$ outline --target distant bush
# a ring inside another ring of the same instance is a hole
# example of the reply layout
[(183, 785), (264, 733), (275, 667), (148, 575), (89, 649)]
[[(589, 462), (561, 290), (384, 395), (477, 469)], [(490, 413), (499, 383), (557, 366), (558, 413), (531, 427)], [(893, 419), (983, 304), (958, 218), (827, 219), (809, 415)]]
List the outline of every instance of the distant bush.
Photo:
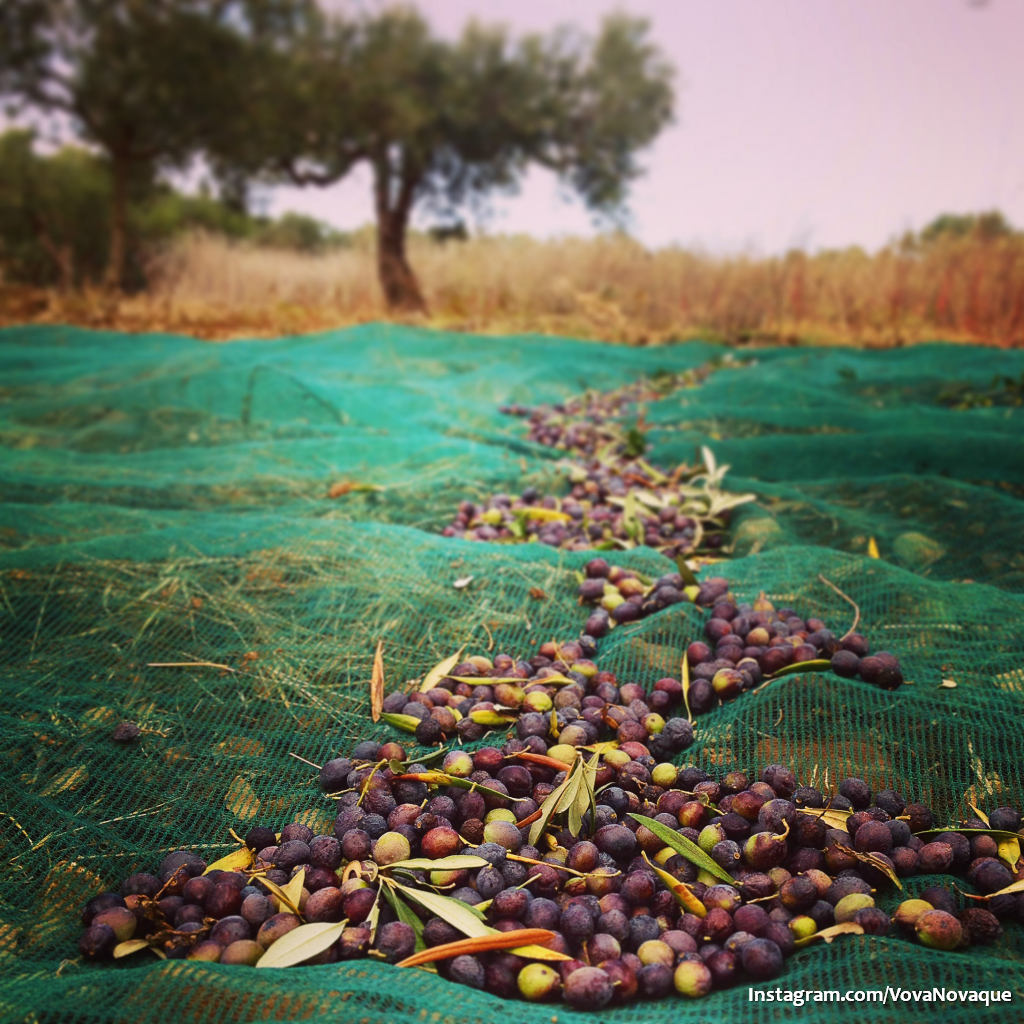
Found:
[(56, 285), (67, 289), (100, 275), (107, 259), (107, 225), (110, 188), (109, 177), (102, 159), (77, 147), (66, 147), (47, 157), (34, 153), (32, 132), (13, 129), (0, 136), (0, 270), (6, 279), (42, 285)]
[(336, 231), (320, 221), (307, 215), (287, 211), (279, 219), (258, 222), (251, 228), (249, 238), (258, 245), (310, 253), (321, 252), (332, 247), (348, 247), (353, 243), (350, 234)]
[[(48, 156), (36, 152), (33, 132), (14, 128), (0, 135), (0, 280), (67, 290), (100, 281), (107, 264), (110, 233), (110, 174), (104, 158), (79, 147), (67, 146)], [(138, 290), (147, 284), (145, 270), (153, 249), (189, 233), (199, 232), (235, 240), (249, 240), (258, 245), (307, 253), (350, 245), (353, 237), (304, 214), (287, 213), (276, 219), (253, 216), (204, 190), (197, 195), (182, 194), (167, 184), (141, 178), (130, 183), (127, 284)]]
[(147, 243), (166, 241), (181, 233), (199, 230), (232, 238), (247, 238), (255, 229), (254, 219), (210, 195), (183, 195), (166, 186), (161, 186), (157, 191), (133, 209), (131, 218), (133, 231), (137, 238)]

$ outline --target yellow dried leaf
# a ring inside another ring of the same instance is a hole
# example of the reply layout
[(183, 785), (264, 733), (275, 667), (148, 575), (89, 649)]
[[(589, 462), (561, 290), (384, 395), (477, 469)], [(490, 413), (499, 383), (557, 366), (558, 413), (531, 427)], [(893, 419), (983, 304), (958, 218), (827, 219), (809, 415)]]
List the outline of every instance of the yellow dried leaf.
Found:
[(465, 647), (463, 646), (454, 654), (444, 659), (436, 665), (426, 674), (420, 687), (420, 692), (426, 692), (436, 687), (459, 662)]
[(253, 850), (243, 846), (209, 864), (203, 874), (208, 874), (215, 870), (232, 871), (243, 870), (251, 866), (254, 858)]
[(849, 921), (826, 928), (811, 935), (796, 940), (794, 944), (800, 948), (816, 940), (821, 940), (829, 944), (837, 937), (844, 934), (865, 934), (862, 926), (853, 921)]
[(687, 884), (677, 879), (667, 871), (650, 861), (645, 851), (643, 857), (666, 886), (683, 909), (700, 917), (706, 916), (708, 910)]
[(854, 812), (831, 808), (825, 808), (797, 807), (798, 811), (819, 819), (830, 828), (848, 831), (847, 824), (849, 816)]
[(982, 821), (985, 825), (989, 825), (989, 819), (987, 815), (972, 803), (969, 803), (970, 808), (974, 812), (978, 819)]
[(376, 647), (372, 669), (370, 688), (371, 700), (371, 718), (373, 722), (379, 721), (382, 710), (384, 695), (384, 674), (382, 652), (382, 641), (379, 640)]
[(527, 507), (522, 509), (516, 510), (517, 513), (527, 519), (539, 521), (556, 521), (567, 522), (571, 521), (571, 517), (566, 513), (551, 509), (540, 507)]
[(1021, 848), (1019, 839), (1004, 839), (998, 842), (998, 854), (1001, 859), (1008, 864), (1012, 871), (1016, 871), (1017, 866), (1021, 859)]
[(121, 942), (116, 945), (112, 954), (114, 959), (120, 959), (124, 957), (129, 956), (141, 950), (149, 948), (149, 944), (148, 940), (141, 938), (133, 938)]
[(327, 497), (332, 499), (340, 497), (353, 492), (378, 492), (384, 490), (382, 486), (348, 480), (342, 480), (336, 482), (330, 486), (327, 493)]
[(41, 789), (40, 796), (50, 796), (69, 791), (74, 791), (85, 783), (89, 779), (89, 774), (86, 768), (81, 766), (73, 766), (65, 769), (56, 775), (45, 788)]
[(271, 967), (287, 967), (302, 963), (318, 955), (331, 946), (342, 934), (348, 924), (348, 919), (336, 923), (322, 922), (303, 924), (284, 934), (269, 946), (255, 966), (264, 968)]
[(619, 748), (619, 741), (601, 741), (581, 748), (590, 752), (602, 755)]
[(260, 801), (249, 782), (240, 775), (234, 777), (225, 796), (225, 806), (238, 820), (249, 821), (256, 817), (260, 808)]
[(514, 723), (517, 718), (513, 715), (503, 714), (497, 711), (485, 710), (471, 711), (469, 717), (476, 723), (491, 727), (499, 727), (502, 725)]

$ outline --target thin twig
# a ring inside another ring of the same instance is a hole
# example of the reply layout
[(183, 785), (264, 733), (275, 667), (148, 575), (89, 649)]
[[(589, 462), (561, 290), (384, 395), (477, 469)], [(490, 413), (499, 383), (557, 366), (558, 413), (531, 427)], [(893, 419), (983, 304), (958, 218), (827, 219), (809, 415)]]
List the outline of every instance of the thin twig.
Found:
[(489, 651), (493, 650), (495, 641), (493, 635), (486, 622), (482, 621), (481, 620), (480, 625), (488, 635), (489, 642), (486, 648)]
[(146, 667), (201, 667), (214, 668), (234, 673), (238, 670), (228, 665), (206, 661), (197, 661), (195, 662), (150, 663), (147, 663)]
[(318, 770), (322, 770), (322, 766), (314, 763), (292, 752), (288, 752), (289, 755), (303, 763), (308, 765)]
[(847, 638), (855, 631), (860, 619), (860, 609), (856, 602), (833, 583), (826, 578), (822, 574), (818, 574), (818, 578), (829, 587), (838, 595), (845, 600), (854, 608), (855, 614), (853, 622), (848, 630), (843, 635), (840, 639), (841, 641)]

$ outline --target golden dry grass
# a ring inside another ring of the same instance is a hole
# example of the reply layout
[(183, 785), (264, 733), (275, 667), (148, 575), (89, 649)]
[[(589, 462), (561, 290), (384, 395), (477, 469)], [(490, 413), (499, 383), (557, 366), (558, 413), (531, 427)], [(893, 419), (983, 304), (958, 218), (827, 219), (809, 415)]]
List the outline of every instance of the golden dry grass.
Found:
[[(1024, 346), (1024, 237), (945, 237), (920, 250), (887, 248), (872, 256), (856, 249), (811, 255), (796, 251), (778, 258), (718, 257), (676, 249), (651, 251), (622, 236), (547, 241), (505, 236), (442, 244), (413, 238), (409, 251), (430, 308), (429, 318), (412, 321), (439, 327), (487, 333), (541, 332), (635, 344), (655, 344), (695, 337), (729, 341), (890, 346), (937, 339)], [(206, 235), (188, 235), (151, 254), (149, 291), (122, 298), (88, 292), (68, 297), (35, 293), (7, 312), (4, 321), (53, 320), (133, 330), (175, 330), (212, 338), (282, 335), (388, 318), (376, 281), (374, 256), (369, 238), (351, 248), (314, 255), (256, 247)]]

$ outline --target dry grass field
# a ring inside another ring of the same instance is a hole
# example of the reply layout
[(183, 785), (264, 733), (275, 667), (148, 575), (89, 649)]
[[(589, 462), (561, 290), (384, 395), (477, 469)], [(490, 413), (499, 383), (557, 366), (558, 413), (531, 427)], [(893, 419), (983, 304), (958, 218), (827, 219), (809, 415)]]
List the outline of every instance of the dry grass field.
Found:
[[(992, 238), (946, 236), (920, 247), (890, 247), (872, 255), (856, 249), (810, 255), (798, 251), (774, 258), (718, 257), (676, 249), (648, 250), (624, 236), (540, 241), (526, 237), (497, 237), (445, 243), (413, 238), (409, 254), (429, 304), (430, 316), (415, 322), (437, 327), (485, 333), (541, 332), (633, 344), (658, 344), (695, 337), (728, 342), (842, 344), (885, 347), (938, 339), (1004, 346), (1024, 346), (1024, 237), (1015, 234)], [(1, 322), (49, 321), (141, 331), (168, 330), (216, 339), (246, 336), (278, 336), (388, 318), (377, 284), (371, 239), (314, 256), (233, 243), (215, 235), (185, 235), (149, 256), (149, 290), (124, 297), (88, 290), (71, 295), (10, 289), (0, 293)]]

